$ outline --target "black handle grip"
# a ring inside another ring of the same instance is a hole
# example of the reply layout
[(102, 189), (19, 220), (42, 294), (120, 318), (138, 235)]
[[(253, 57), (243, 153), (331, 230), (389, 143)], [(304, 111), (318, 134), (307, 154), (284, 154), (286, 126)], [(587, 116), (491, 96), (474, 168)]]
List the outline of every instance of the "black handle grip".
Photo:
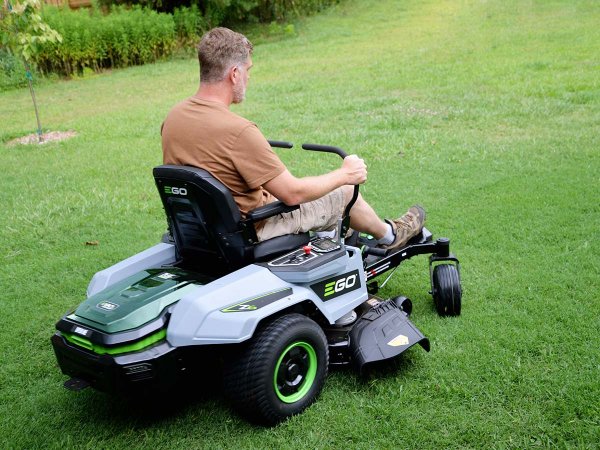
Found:
[[(316, 144), (310, 144), (306, 143), (302, 144), (302, 148), (306, 150), (323, 152), (334, 153), (338, 155), (343, 159), (347, 157), (348, 155), (344, 150), (338, 147)], [(353, 195), (344, 212), (344, 217), (348, 217), (351, 209), (356, 201), (358, 197), (359, 191), (359, 185), (355, 185)]]
[(387, 256), (389, 250), (375, 247), (366, 246), (364, 247), (363, 248), (363, 253), (366, 255), (370, 255), (383, 257)]
[(293, 147), (293, 143), (288, 142), (284, 141), (268, 140), (268, 144), (269, 143), (271, 147), (283, 148), (290, 149)]
[(334, 153), (338, 155), (343, 159), (348, 156), (346, 152), (342, 149), (338, 147), (324, 145), (316, 144), (312, 144), (306, 143), (302, 144), (302, 148), (306, 150), (313, 151), (318, 151), (323, 152)]

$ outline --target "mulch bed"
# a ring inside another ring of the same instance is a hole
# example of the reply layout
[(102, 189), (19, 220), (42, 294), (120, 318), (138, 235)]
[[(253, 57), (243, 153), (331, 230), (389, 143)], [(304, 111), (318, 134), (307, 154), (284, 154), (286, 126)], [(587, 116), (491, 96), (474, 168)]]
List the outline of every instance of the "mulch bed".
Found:
[(52, 132), (43, 133), (40, 141), (37, 133), (32, 134), (18, 138), (12, 140), (6, 143), (8, 146), (17, 145), (44, 144), (51, 142), (59, 141), (73, 137), (77, 135), (77, 133), (73, 131), (54, 131)]

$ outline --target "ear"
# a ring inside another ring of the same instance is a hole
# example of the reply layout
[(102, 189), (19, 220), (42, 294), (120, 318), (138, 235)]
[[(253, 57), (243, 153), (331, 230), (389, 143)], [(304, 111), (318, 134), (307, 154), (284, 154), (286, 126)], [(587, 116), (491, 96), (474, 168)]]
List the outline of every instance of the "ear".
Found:
[(237, 66), (233, 66), (229, 71), (229, 79), (234, 85), (237, 84), (238, 80), (239, 80), (240, 72)]

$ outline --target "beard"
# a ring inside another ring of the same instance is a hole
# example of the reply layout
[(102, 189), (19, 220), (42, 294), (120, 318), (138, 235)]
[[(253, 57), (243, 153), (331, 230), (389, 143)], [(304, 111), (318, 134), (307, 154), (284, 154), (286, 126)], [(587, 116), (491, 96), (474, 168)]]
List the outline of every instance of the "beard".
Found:
[(246, 89), (245, 85), (242, 85), (242, 83), (238, 83), (240, 84), (235, 85), (233, 91), (233, 102), (234, 104), (238, 104), (242, 102), (245, 98), (245, 93)]

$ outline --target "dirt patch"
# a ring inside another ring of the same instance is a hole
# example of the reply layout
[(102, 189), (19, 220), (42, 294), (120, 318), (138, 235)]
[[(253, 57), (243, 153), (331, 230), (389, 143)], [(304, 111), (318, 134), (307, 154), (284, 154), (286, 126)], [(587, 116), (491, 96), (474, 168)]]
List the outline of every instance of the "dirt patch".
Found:
[(77, 133), (73, 131), (54, 131), (52, 132), (43, 133), (40, 141), (37, 134), (37, 133), (32, 134), (18, 138), (12, 140), (6, 143), (8, 146), (19, 145), (42, 144), (59, 141), (73, 137), (77, 135)]

